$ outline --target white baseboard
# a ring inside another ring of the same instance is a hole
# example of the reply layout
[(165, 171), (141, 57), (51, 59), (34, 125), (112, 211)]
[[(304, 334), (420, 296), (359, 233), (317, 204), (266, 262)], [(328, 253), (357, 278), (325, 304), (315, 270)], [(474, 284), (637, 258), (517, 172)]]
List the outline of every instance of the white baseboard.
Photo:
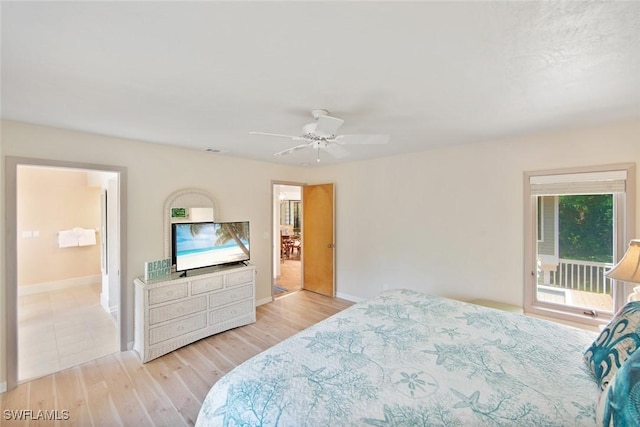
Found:
[(103, 292), (101, 292), (100, 297), (100, 303), (103, 308), (106, 312), (110, 313), (109, 300), (108, 295), (107, 295)]
[(45, 292), (57, 291), (74, 287), (101, 283), (101, 275), (97, 275), (93, 276), (87, 276), (61, 280), (41, 283), (32, 285), (28, 285), (18, 286), (18, 296), (28, 295)]
[(265, 298), (258, 300), (256, 300), (256, 306), (259, 306), (265, 304), (270, 303), (273, 301), (272, 297), (267, 297), (269, 298)]
[(339, 292), (337, 294), (336, 292), (336, 297), (350, 301), (356, 303), (364, 301), (364, 298), (362, 298)]
[(118, 313), (119, 309), (117, 305), (114, 305), (110, 306), (109, 303), (109, 298), (104, 293), (100, 293), (100, 304), (103, 309), (108, 313), (115, 318), (117, 318)]
[(3, 393), (7, 391), (7, 384), (6, 382), (2, 382), (1, 384), (0, 382), (0, 393)]

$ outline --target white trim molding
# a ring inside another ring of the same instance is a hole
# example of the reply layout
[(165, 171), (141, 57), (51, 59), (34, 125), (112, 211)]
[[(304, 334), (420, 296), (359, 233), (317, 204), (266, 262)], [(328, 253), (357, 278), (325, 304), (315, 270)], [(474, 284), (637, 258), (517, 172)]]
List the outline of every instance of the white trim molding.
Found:
[(18, 286), (18, 296), (23, 296), (46, 292), (58, 291), (75, 287), (96, 284), (101, 284), (102, 279), (102, 275), (95, 275), (93, 276), (86, 276), (41, 283), (30, 285), (24, 285)]
[(362, 298), (354, 296), (340, 292), (337, 292), (336, 297), (339, 298), (352, 302), (357, 303), (364, 301), (367, 298)]
[(273, 299), (271, 296), (269, 297), (258, 300), (256, 300), (256, 306), (259, 306), (265, 304), (270, 303), (274, 300)]

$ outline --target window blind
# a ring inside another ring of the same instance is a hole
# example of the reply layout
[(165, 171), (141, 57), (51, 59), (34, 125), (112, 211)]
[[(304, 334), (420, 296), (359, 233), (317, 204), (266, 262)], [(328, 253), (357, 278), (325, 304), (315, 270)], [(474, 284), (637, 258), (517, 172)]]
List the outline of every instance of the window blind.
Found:
[(624, 192), (626, 187), (627, 170), (621, 170), (617, 171), (591, 172), (583, 173), (530, 176), (530, 190), (532, 196), (557, 195), (598, 194), (604, 194)]

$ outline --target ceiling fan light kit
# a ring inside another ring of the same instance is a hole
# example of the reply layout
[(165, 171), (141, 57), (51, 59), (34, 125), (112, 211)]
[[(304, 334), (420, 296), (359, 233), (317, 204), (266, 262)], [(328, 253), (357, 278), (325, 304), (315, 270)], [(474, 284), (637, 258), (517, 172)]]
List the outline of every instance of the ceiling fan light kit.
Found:
[(329, 114), (328, 110), (324, 109), (315, 109), (311, 111), (311, 113), (312, 117), (317, 120), (319, 117), (324, 116), (328, 116)]
[(316, 161), (320, 163), (320, 150), (325, 151), (332, 156), (339, 159), (348, 156), (349, 152), (341, 146), (344, 145), (355, 144), (359, 145), (372, 144), (385, 144), (389, 142), (389, 135), (336, 135), (337, 132), (344, 122), (344, 120), (329, 116), (329, 112), (324, 109), (315, 109), (310, 112), (315, 121), (304, 125), (301, 136), (295, 136), (262, 132), (249, 132), (251, 134), (284, 138), (288, 138), (294, 141), (303, 141), (303, 143), (278, 152), (273, 155), (278, 156), (288, 155), (305, 148), (312, 148), (317, 152)]

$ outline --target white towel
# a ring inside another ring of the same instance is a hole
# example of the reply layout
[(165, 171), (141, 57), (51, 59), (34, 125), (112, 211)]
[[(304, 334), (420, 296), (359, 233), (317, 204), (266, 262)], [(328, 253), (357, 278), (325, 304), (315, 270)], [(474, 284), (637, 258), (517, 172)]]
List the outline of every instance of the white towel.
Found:
[(96, 234), (95, 230), (91, 229), (78, 229), (78, 236), (79, 234), (78, 242), (78, 246), (87, 246), (96, 244)]
[(79, 238), (78, 233), (74, 230), (65, 230), (58, 233), (58, 244), (60, 248), (70, 247), (74, 247), (79, 245)]

